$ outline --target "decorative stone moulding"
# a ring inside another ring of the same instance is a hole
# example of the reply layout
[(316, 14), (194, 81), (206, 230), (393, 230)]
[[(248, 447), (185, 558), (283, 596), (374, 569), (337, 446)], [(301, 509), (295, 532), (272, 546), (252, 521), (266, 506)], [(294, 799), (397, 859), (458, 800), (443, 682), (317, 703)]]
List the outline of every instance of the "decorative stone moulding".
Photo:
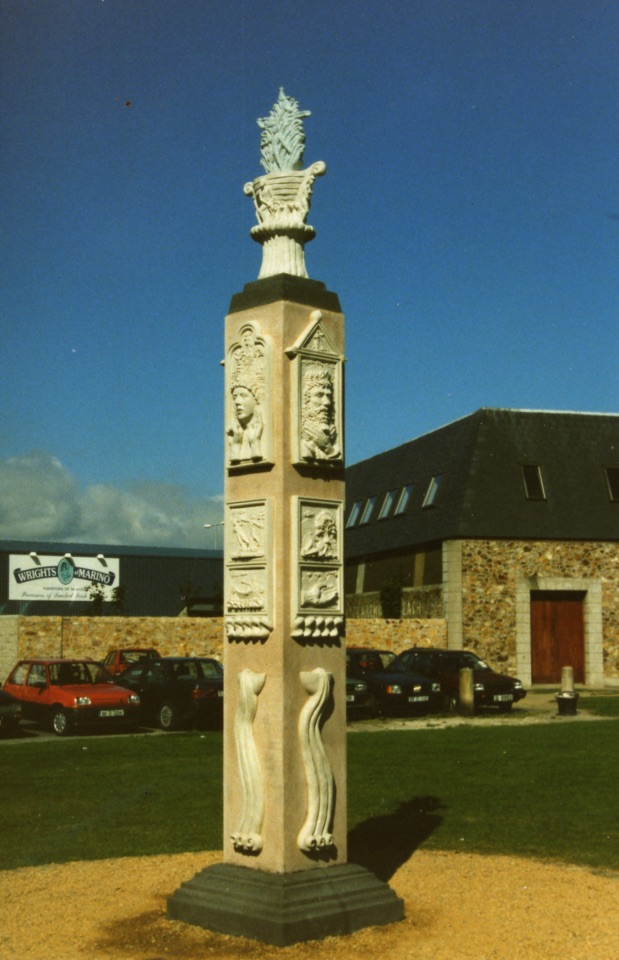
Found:
[(261, 244), (263, 249), (262, 263), (258, 279), (284, 273), (308, 278), (305, 262), (304, 245), (315, 237), (316, 233), (313, 227), (305, 223), (311, 204), (311, 194), (314, 180), (326, 172), (326, 164), (319, 160), (305, 170), (270, 173), (259, 177), (243, 186), (245, 194), (253, 198), (258, 222), (250, 231), (251, 238)]
[(225, 619), (225, 629), (228, 640), (251, 641), (263, 641), (267, 640), (273, 630), (273, 626), (267, 617), (235, 617), (227, 616)]
[(226, 407), (225, 418), (227, 449), (227, 464), (230, 469), (272, 463), (271, 339), (261, 335), (259, 324), (255, 322), (248, 322), (239, 329), (238, 340), (231, 345), (225, 362), (226, 378)]
[(224, 600), (225, 626), (228, 639), (265, 641), (273, 629), (271, 554), (271, 512), (269, 499), (252, 501), (240, 501), (227, 504), (225, 526), (225, 554), (226, 558)]
[(243, 811), (238, 827), (231, 837), (234, 848), (239, 852), (255, 856), (262, 850), (263, 842), (261, 832), (264, 815), (264, 784), (261, 766), (254, 738), (253, 726), (258, 706), (258, 698), (264, 686), (266, 678), (266, 673), (257, 673), (246, 668), (237, 675), (240, 691), (240, 696), (234, 723), (234, 737), (243, 798)]
[(304, 639), (316, 641), (337, 640), (344, 631), (345, 621), (344, 616), (306, 616), (300, 615), (294, 618), (291, 634), (293, 638), (300, 640)]
[(291, 420), (293, 457), (296, 464), (308, 464), (328, 468), (334, 465), (341, 466), (343, 461), (343, 384), (342, 369), (344, 358), (335, 348), (324, 327), (322, 311), (316, 310), (311, 312), (309, 326), (293, 345), (286, 350), (286, 354), (293, 362), (293, 408)]
[(342, 527), (343, 505), (341, 501), (294, 497), (292, 501), (293, 518), (292, 529), (293, 544), (296, 552), (295, 575), (293, 579), (293, 618), (291, 634), (295, 639), (336, 640), (344, 629), (343, 564), (343, 546)]
[(298, 730), (300, 747), (305, 771), (307, 794), (307, 808), (306, 817), (296, 840), (301, 851), (310, 854), (316, 854), (334, 845), (332, 829), (335, 795), (333, 774), (323, 744), (321, 731), (325, 712), (329, 705), (333, 676), (322, 668), (317, 668), (312, 671), (300, 672), (301, 682), (309, 697), (300, 714)]

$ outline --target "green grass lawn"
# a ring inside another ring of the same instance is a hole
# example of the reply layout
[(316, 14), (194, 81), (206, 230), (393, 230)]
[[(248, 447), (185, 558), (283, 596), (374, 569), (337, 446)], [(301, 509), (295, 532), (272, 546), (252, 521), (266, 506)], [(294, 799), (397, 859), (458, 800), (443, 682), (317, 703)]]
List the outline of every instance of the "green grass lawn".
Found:
[[(602, 719), (592, 723), (557, 722), (527, 726), (460, 727), (412, 731), (356, 732), (349, 737), (349, 859), (363, 863), (385, 878), (417, 848), (512, 854), (555, 859), (619, 871), (619, 749), (619, 723)], [(8, 742), (0, 745), (0, 868), (76, 860), (215, 849), (222, 847), (222, 735), (211, 731), (164, 736), (96, 737), (50, 741)]]

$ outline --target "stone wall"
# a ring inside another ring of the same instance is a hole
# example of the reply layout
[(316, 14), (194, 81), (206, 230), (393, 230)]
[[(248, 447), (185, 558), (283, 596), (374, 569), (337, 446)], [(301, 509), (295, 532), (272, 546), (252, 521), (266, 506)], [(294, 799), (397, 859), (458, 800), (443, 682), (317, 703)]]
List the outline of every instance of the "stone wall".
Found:
[(163, 655), (198, 655), (222, 657), (223, 643), (223, 618), (198, 618), (60, 617), (0, 616), (0, 677), (3, 681), (17, 659), (31, 657), (86, 656), (102, 660), (111, 647), (141, 646), (154, 647)]
[(446, 621), (442, 619), (346, 619), (346, 641), (348, 646), (360, 646), (391, 650), (396, 653), (413, 646), (428, 646), (447, 647), (447, 628)]
[(619, 549), (617, 544), (596, 542), (508, 541), (462, 540), (462, 646), (471, 648), (494, 664), (498, 663), (508, 672), (517, 672), (516, 641), (516, 599), (518, 582), (527, 579), (533, 590), (537, 581), (560, 580), (600, 582), (604, 676), (607, 681), (619, 678)]
[(5, 680), (7, 675), (11, 668), (18, 658), (18, 625), (21, 618), (16, 615), (9, 615), (5, 616), (0, 616), (0, 685)]
[[(129, 646), (156, 647), (162, 655), (202, 655), (223, 658), (223, 619), (219, 618), (41, 617), (17, 616), (2, 616), (0, 620), (0, 683), (4, 680), (17, 659), (31, 657), (83, 656), (102, 659), (110, 648)], [(351, 646), (370, 646), (397, 652), (412, 645), (446, 646), (446, 626), (444, 620), (365, 620), (352, 619), (347, 621), (347, 643)]]

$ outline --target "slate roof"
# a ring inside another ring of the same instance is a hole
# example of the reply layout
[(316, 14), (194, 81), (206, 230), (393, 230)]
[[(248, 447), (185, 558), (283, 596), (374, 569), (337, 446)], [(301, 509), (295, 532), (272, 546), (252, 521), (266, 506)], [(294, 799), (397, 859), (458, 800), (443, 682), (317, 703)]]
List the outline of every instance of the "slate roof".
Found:
[[(355, 525), (344, 532), (347, 558), (407, 548), (444, 539), (493, 538), (619, 541), (619, 503), (610, 500), (605, 467), (619, 467), (619, 414), (599, 414), (485, 408), (402, 445), (346, 468), (347, 496), (346, 519), (355, 501), (378, 496), (372, 519), (367, 525)], [(413, 483), (413, 492), (405, 514), (377, 520), (385, 492)], [(535, 500), (526, 498), (522, 472), (523, 464), (540, 466), (547, 499)], [(432, 477), (442, 475), (441, 490), (434, 506), (421, 506)]]

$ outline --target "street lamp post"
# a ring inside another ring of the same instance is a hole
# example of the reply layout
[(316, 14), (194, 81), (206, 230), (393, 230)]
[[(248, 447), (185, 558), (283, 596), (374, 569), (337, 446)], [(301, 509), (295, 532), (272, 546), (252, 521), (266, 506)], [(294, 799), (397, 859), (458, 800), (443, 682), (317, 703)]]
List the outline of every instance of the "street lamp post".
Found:
[(205, 523), (204, 526), (205, 529), (215, 529), (215, 549), (218, 550), (218, 528), (224, 526), (225, 521), (221, 521), (215, 524)]

